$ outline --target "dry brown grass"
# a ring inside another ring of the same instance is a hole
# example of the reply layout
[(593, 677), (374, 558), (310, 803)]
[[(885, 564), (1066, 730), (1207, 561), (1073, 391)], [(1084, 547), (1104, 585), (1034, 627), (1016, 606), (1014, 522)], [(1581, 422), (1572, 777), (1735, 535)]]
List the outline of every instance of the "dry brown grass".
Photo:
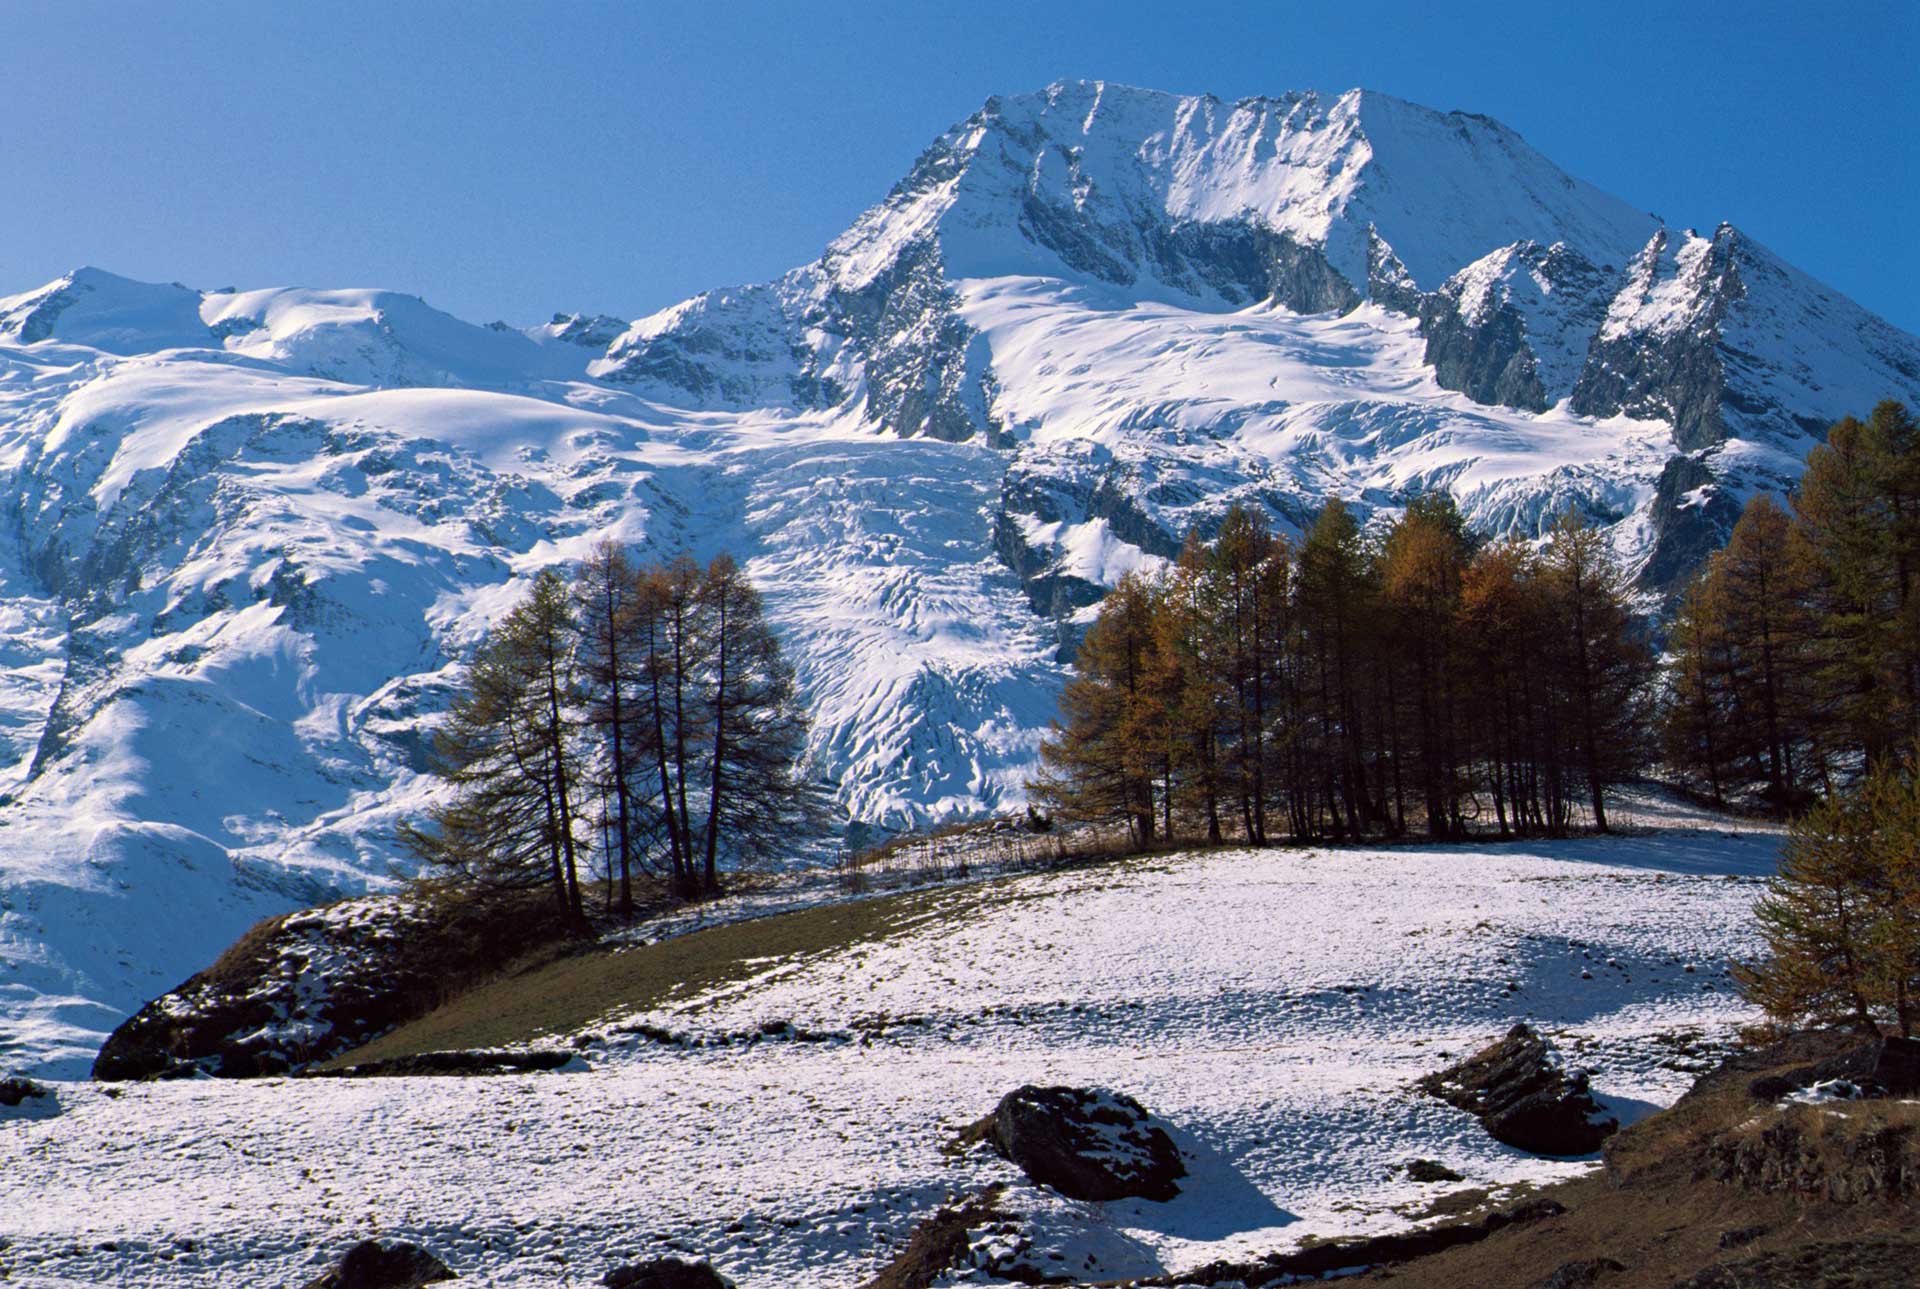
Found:
[[(1748, 1052), (1699, 1082), (1694, 1093), (1616, 1136), (1607, 1146), (1607, 1172), (1539, 1191), (1565, 1206), (1566, 1212), (1543, 1222), (1501, 1231), (1485, 1241), (1362, 1276), (1348, 1283), (1391, 1283), (1398, 1289), (1529, 1289), (1567, 1263), (1607, 1258), (1623, 1265), (1597, 1283), (1608, 1289), (1671, 1289), (1706, 1269), (1753, 1258), (1790, 1265), (1817, 1245), (1818, 1260), (1842, 1279), (1813, 1279), (1806, 1284), (1877, 1285), (1881, 1281), (1844, 1278), (1850, 1249), (1879, 1250), (1887, 1242), (1912, 1242), (1908, 1267), (1920, 1267), (1920, 1244), (1911, 1197), (1836, 1202), (1825, 1192), (1714, 1180), (1717, 1159), (1783, 1123), (1809, 1135), (1812, 1157), (1833, 1174), (1857, 1167), (1887, 1130), (1920, 1123), (1920, 1107), (1884, 1101), (1781, 1108), (1748, 1094), (1754, 1079), (1821, 1059), (1849, 1040), (1845, 1035), (1802, 1035), (1764, 1057)], [(1790, 1280), (1751, 1280), (1756, 1286), (1796, 1284)]]
[(507, 1046), (579, 1031), (615, 1014), (643, 1012), (743, 981), (766, 969), (767, 958), (801, 958), (885, 938), (940, 919), (972, 915), (983, 904), (1004, 897), (1003, 881), (970, 887), (924, 889), (727, 924), (647, 945), (596, 948), (506, 973), (458, 996), (436, 1010), (328, 1063), (327, 1069), (432, 1051)]

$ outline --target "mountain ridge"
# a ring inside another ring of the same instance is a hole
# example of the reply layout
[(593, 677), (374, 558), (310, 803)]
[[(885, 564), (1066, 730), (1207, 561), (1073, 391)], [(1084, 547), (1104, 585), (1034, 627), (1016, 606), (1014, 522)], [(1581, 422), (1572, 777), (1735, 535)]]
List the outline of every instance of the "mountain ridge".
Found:
[(1789, 487), (1818, 426), (1889, 395), (1920, 402), (1920, 344), (1726, 227), (1707, 237), (1673, 230), (1560, 172), (1504, 126), (1359, 92), (1234, 103), (1074, 81), (990, 103), (937, 139), (894, 189), (812, 262), (768, 283), (716, 289), (635, 321), (564, 314), (526, 330), (469, 324), (400, 292), (290, 288), (201, 292), (84, 269), (0, 303), (0, 808), (0, 1014), (32, 1061), (78, 1062), (118, 1016), (176, 981), (257, 916), (394, 881), (394, 826), (433, 800), (427, 736), (469, 650), (535, 573), (613, 539), (656, 554), (733, 552), (764, 590), (816, 717), (808, 766), (835, 793), (854, 834), (1016, 807), (1079, 632), (1103, 589), (1130, 569), (1153, 568), (1239, 503), (1296, 532), (1334, 494), (1376, 522), (1419, 493), (1444, 488), (1479, 531), (1534, 536), (1568, 507), (1603, 526), (1654, 602), (1712, 550), (1748, 493)]

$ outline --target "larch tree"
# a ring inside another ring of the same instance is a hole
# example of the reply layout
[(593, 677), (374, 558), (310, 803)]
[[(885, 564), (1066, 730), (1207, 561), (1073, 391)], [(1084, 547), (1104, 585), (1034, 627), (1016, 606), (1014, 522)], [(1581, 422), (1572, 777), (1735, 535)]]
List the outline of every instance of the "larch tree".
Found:
[(1156, 833), (1154, 779), (1164, 741), (1164, 720), (1158, 719), (1149, 677), (1157, 664), (1154, 621), (1159, 593), (1146, 576), (1128, 573), (1104, 600), (1077, 654), (1075, 676), (1062, 691), (1059, 717), (1041, 748), (1042, 769), (1031, 786), (1035, 796), (1066, 819), (1095, 824), (1124, 824), (1136, 850), (1152, 846)]
[(436, 757), (453, 791), (451, 801), (428, 813), (433, 831), (407, 827), (402, 838), (427, 864), (471, 884), (496, 890), (549, 885), (558, 903), (576, 920), (585, 916), (579, 878), (578, 793), (582, 777), (573, 605), (566, 582), (550, 569), (537, 576), (528, 595), (490, 634), (469, 668), (466, 689), (454, 702), (436, 741)]
[(1377, 817), (1366, 776), (1366, 739), (1368, 636), (1372, 629), (1375, 594), (1374, 570), (1358, 524), (1349, 508), (1337, 498), (1329, 500), (1300, 546), (1295, 583), (1298, 626), (1304, 647), (1303, 666), (1309, 759), (1319, 762), (1319, 789), (1325, 817), (1336, 837), (1360, 836)]
[(1276, 701), (1278, 656), (1283, 638), (1288, 567), (1285, 546), (1277, 541), (1262, 518), (1236, 505), (1229, 511), (1212, 546), (1205, 551), (1212, 607), (1216, 615), (1222, 680), (1228, 692), (1228, 741), (1230, 752), (1230, 779), (1245, 837), (1251, 844), (1265, 845), (1268, 802), (1269, 720), (1279, 712)]
[(718, 888), (718, 858), (729, 850), (736, 859), (781, 848), (791, 837), (817, 832), (825, 806), (816, 788), (800, 775), (809, 727), (792, 671), (766, 618), (760, 595), (732, 559), (723, 554), (712, 561), (702, 578), (698, 600), (705, 622), (707, 664), (702, 720), (710, 741), (706, 753), (706, 810), (702, 836), (702, 879), (709, 892)]
[(1447, 494), (1429, 494), (1415, 499), (1389, 531), (1382, 552), (1383, 595), (1395, 653), (1409, 675), (1408, 693), (1416, 736), (1415, 770), (1421, 786), (1429, 835), (1442, 838), (1460, 831), (1457, 698), (1460, 681), (1456, 628), (1460, 620), (1462, 583), (1473, 546), (1462, 519)]
[(1542, 557), (1542, 570), (1556, 618), (1552, 642), (1561, 702), (1569, 717), (1569, 761), (1583, 779), (1596, 829), (1606, 832), (1605, 788), (1634, 772), (1642, 762), (1641, 736), (1646, 720), (1652, 655), (1630, 605), (1624, 577), (1602, 534), (1570, 510), (1556, 522)]
[(644, 745), (644, 725), (634, 684), (642, 661), (643, 644), (634, 638), (635, 615), (644, 592), (634, 567), (620, 546), (610, 541), (600, 544), (579, 568), (575, 582), (581, 628), (580, 671), (588, 699), (585, 719), (605, 750), (607, 787), (612, 803), (610, 872), (618, 864), (620, 911), (629, 918), (634, 911), (632, 878), (642, 829), (634, 783), (637, 757)]
[(1769, 952), (1763, 960), (1741, 966), (1737, 976), (1747, 996), (1782, 1021), (1848, 1025), (1872, 1033), (1887, 1025), (1909, 1038), (1920, 1021), (1920, 783), (1910, 766), (1883, 763), (1860, 782), (1817, 803), (1791, 826), (1779, 869), (1755, 911)]
[(1840, 738), (1874, 762), (1909, 751), (1920, 736), (1920, 600), (1913, 583), (1920, 574), (1920, 429), (1903, 405), (1884, 401), (1865, 423), (1846, 417), (1830, 428), (1826, 441), (1811, 452), (1793, 504), (1819, 569), (1824, 705), (1835, 716)]

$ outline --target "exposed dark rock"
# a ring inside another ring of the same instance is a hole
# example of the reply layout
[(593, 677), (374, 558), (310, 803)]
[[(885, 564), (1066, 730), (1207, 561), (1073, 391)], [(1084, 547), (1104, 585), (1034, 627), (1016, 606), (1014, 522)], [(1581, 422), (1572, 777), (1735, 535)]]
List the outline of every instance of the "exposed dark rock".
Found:
[(984, 1133), (999, 1153), (1023, 1169), (1032, 1179), (1071, 1198), (1098, 1201), (1137, 1197), (1162, 1202), (1173, 1199), (1186, 1170), (1171, 1139), (1135, 1099), (1103, 1090), (1028, 1085), (1003, 1096)]
[(1893, 1289), (1920, 1284), (1920, 1240), (1891, 1236), (1813, 1241), (1792, 1247), (1719, 1263), (1673, 1284), (1672, 1289)]
[(1613, 269), (1599, 266), (1564, 244), (1548, 246), (1525, 240), (1500, 249), (1462, 270), (1437, 290), (1422, 296), (1417, 311), (1425, 344), (1425, 356), (1441, 386), (1461, 391), (1477, 401), (1542, 412), (1572, 391), (1592, 336), (1606, 315), (1607, 303), (1619, 281)]
[(1868, 1040), (1858, 1032), (1835, 1029), (1807, 1029), (1793, 1032), (1775, 1042), (1757, 1047), (1743, 1047), (1732, 1052), (1715, 1068), (1701, 1075), (1676, 1106), (1715, 1094), (1732, 1087), (1743, 1087), (1751, 1095), (1752, 1085), (1762, 1076), (1805, 1067), (1807, 1081), (1794, 1083), (1795, 1088), (1811, 1082), (1813, 1068), (1831, 1059), (1844, 1056)]
[(1906, 1097), (1920, 1094), (1920, 1040), (1885, 1037), (1856, 1036), (1843, 1050), (1806, 1064), (1755, 1079), (1748, 1088), (1756, 1099), (1774, 1101), (1795, 1090), (1823, 1082), (1845, 1080), (1856, 1086), (1865, 1097)]
[(608, 315), (591, 315), (556, 313), (552, 316), (550, 330), (556, 339), (590, 349), (605, 350), (630, 328), (631, 322)]
[(1467, 1060), (1419, 1081), (1419, 1088), (1477, 1116), (1495, 1139), (1517, 1148), (1544, 1155), (1569, 1156), (1592, 1153), (1619, 1127), (1616, 1119), (1605, 1114), (1590, 1093), (1584, 1072), (1564, 1070), (1552, 1057), (1544, 1039), (1528, 1025), (1518, 1024), (1502, 1039)]
[(1698, 456), (1676, 455), (1668, 460), (1657, 483), (1650, 516), (1655, 538), (1650, 557), (1638, 576), (1639, 583), (1651, 591), (1676, 593), (1713, 552), (1722, 547), (1739, 515), (1740, 505), (1718, 482), (1708, 465)]
[(1018, 218), (1020, 228), (1031, 241), (1050, 250), (1072, 269), (1120, 286), (1134, 285), (1145, 268), (1166, 285), (1196, 294), (1216, 293), (1233, 306), (1269, 300), (1302, 313), (1345, 312), (1361, 302), (1357, 286), (1332, 267), (1322, 248), (1302, 243), (1284, 233), (1250, 222), (1168, 222), (1163, 214), (1141, 212), (1126, 220), (1101, 220), (1083, 207), (1055, 202), (1031, 191), (1024, 197)]
[(1586, 1289), (1603, 1281), (1607, 1277), (1626, 1269), (1617, 1259), (1603, 1258), (1577, 1260), (1566, 1263), (1533, 1285), (1530, 1289)]
[(0, 1107), (17, 1107), (28, 1099), (51, 1099), (51, 1092), (44, 1086), (24, 1077), (9, 1077), (0, 1079)]
[(617, 1268), (608, 1272), (600, 1283), (610, 1289), (734, 1289), (734, 1282), (722, 1275), (706, 1261), (689, 1262), (672, 1256)]
[[(991, 1227), (1004, 1226), (1017, 1220), (1016, 1215), (1001, 1208), (998, 1201), (1003, 1188), (997, 1184), (959, 1203), (943, 1206), (916, 1226), (906, 1246), (877, 1274), (859, 1289), (929, 1289), (949, 1272), (968, 1267), (974, 1232)], [(1011, 1268), (1001, 1268), (997, 1273), (1009, 1279)]]
[(1829, 1113), (1818, 1107), (1793, 1106), (1773, 1111), (1756, 1122), (1714, 1139), (1706, 1148), (1704, 1174), (1714, 1179), (1757, 1191), (1806, 1193), (1840, 1204), (1898, 1201), (1920, 1194), (1920, 1132), (1912, 1119), (1901, 1122), (1882, 1117), (1869, 1102), (1853, 1113)]
[(1434, 368), (1436, 381), (1444, 388), (1459, 390), (1478, 402), (1544, 412), (1551, 404), (1539, 374), (1537, 360), (1528, 343), (1524, 320), (1514, 308), (1504, 303), (1490, 306), (1481, 315), (1470, 318), (1462, 313), (1458, 301), (1438, 292), (1423, 301), (1419, 316), (1425, 341), (1425, 360)]
[(1388, 243), (1378, 235), (1377, 229), (1368, 229), (1368, 297), (1383, 307), (1411, 316), (1418, 316), (1424, 296), (1414, 279)]
[(442, 1003), (451, 991), (539, 945), (563, 942), (570, 931), (549, 903), (488, 905), (478, 902), (417, 903), (371, 897), (267, 919), (249, 930), (211, 966), (143, 1007), (114, 1031), (97, 1056), (91, 1075), (103, 1082), (203, 1074), (239, 1078), (290, 1074), (349, 1051)]
[(1071, 476), (1025, 469), (1016, 463), (1003, 474), (1000, 501), (994, 516), (995, 552), (1020, 581), (1031, 606), (1037, 614), (1052, 619), (1066, 619), (1079, 609), (1097, 603), (1106, 594), (1106, 588), (1059, 568), (1055, 552), (1029, 544), (1021, 519), (1030, 518), (1042, 524), (1083, 521), (1093, 492), (1090, 485)]
[(428, 1052), (358, 1064), (338, 1069), (305, 1071), (303, 1076), (317, 1078), (358, 1078), (404, 1076), (483, 1076), (556, 1070), (576, 1058), (576, 1053), (561, 1049), (534, 1049), (522, 1051), (475, 1050)]
[(458, 1278), (445, 1264), (421, 1247), (410, 1243), (367, 1240), (351, 1247), (333, 1268), (307, 1284), (306, 1289), (412, 1289)]
[(960, 317), (958, 293), (947, 283), (938, 246), (930, 240), (900, 255), (887, 270), (856, 294), (836, 296), (836, 304), (847, 320), (851, 341), (865, 354), (869, 412), (886, 428), (903, 436), (925, 436), (958, 443), (982, 434), (990, 445), (999, 442), (999, 428), (989, 413), (990, 391), (986, 344)]
[[(1721, 404), (1726, 393), (1726, 375), (1720, 345), (1720, 329), (1730, 306), (1745, 295), (1736, 256), (1737, 237), (1730, 226), (1722, 225), (1691, 286), (1693, 307), (1684, 324), (1661, 330), (1623, 329), (1613, 334), (1597, 333), (1572, 393), (1571, 410), (1584, 416), (1607, 417), (1623, 413), (1640, 418), (1661, 418), (1671, 422), (1676, 446), (1688, 453), (1724, 442), (1727, 435)], [(1658, 278), (1671, 236), (1661, 229), (1629, 267), (1626, 291), (1649, 292)]]
[(1405, 1164), (1405, 1172), (1410, 1181), (1427, 1184), (1462, 1181), (1462, 1175), (1438, 1161), (1427, 1159), (1414, 1159)]
[[(408, 936), (415, 931), (420, 915), (397, 902), (360, 901), (268, 919), (252, 928), (207, 969), (143, 1007), (108, 1036), (91, 1070), (95, 1080), (114, 1081), (207, 1073), (234, 1079), (282, 1074), (367, 1041), (399, 1023), (416, 1010), (407, 1001), (410, 991), (428, 989), (431, 983), (399, 969), (398, 957)], [(364, 907), (365, 917), (348, 912)]]

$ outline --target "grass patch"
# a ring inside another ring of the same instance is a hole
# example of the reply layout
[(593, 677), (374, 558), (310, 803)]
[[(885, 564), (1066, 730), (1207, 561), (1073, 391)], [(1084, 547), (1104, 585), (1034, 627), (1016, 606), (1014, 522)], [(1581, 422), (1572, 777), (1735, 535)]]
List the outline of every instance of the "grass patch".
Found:
[(645, 1012), (747, 981), (777, 965), (883, 940), (932, 924), (984, 915), (990, 906), (1018, 896), (1009, 887), (1032, 876), (1022, 875), (970, 887), (927, 889), (813, 908), (716, 926), (652, 944), (592, 949), (495, 979), (458, 996), (436, 1010), (325, 1064), (324, 1070), (436, 1051), (508, 1046), (578, 1031), (618, 1012)]

